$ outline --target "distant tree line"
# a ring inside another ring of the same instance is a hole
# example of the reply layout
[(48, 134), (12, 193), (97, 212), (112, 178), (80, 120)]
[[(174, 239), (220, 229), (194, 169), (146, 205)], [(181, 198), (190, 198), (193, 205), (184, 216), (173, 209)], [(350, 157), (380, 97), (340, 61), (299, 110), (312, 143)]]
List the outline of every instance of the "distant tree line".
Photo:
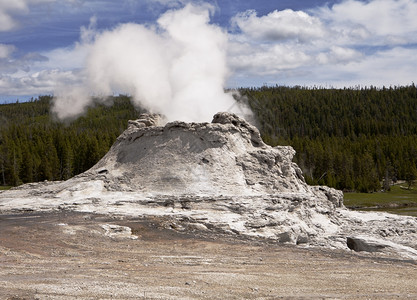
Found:
[(51, 96), (43, 96), (29, 102), (0, 105), (0, 184), (13, 186), (30, 182), (49, 180), (65, 180), (90, 168), (107, 152), (119, 134), (127, 128), (127, 120), (137, 118), (139, 112), (134, 109), (127, 96), (109, 98), (109, 105), (101, 104), (89, 109), (85, 115), (68, 124), (60, 122), (54, 119), (50, 111), (52, 100)]
[(389, 189), (389, 183), (398, 180), (415, 180), (417, 172), (417, 88), (413, 85), (404, 87), (394, 87), (378, 89), (374, 87), (363, 88), (328, 89), (295, 87), (291, 88), (282, 86), (242, 89), (241, 93), (248, 97), (250, 105), (257, 116), (261, 132), (265, 141), (272, 145), (292, 145), (297, 152), (295, 160), (302, 169), (308, 183), (328, 185), (339, 189), (366, 192), (376, 191), (382, 187)]
[[(405, 87), (328, 89), (295, 87), (280, 87), (243, 88), (239, 91), (246, 97), (257, 118), (263, 139), (270, 145), (292, 145), (297, 152), (295, 160), (302, 169), (308, 184), (323, 184), (344, 190), (371, 192), (383, 188), (389, 189), (389, 183), (398, 180), (414, 180), (417, 176), (417, 88), (413, 85)], [(51, 113), (52, 96), (42, 96), (29, 102), (0, 105), (0, 185), (17, 185), (29, 182), (48, 180), (65, 180), (90, 168), (106, 153), (119, 134), (125, 130), (129, 119), (136, 119), (141, 112), (134, 109), (128, 96), (111, 97), (108, 104), (98, 104), (88, 109), (85, 115), (68, 124), (57, 121)]]

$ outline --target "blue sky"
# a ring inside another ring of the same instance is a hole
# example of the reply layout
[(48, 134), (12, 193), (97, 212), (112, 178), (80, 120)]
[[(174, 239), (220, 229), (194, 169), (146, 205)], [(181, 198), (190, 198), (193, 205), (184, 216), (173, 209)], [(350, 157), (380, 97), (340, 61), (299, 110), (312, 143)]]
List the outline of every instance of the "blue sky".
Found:
[[(154, 22), (166, 10), (182, 6), (182, 1), (131, 1), (117, 0), (57, 1), (45, 1), (35, 2), (37, 1), (20, 1), (26, 4), (28, 10), (14, 11), (8, 12), (18, 24), (11, 30), (6, 30), (0, 33), (1, 43), (12, 44), (24, 52), (50, 50), (54, 48), (70, 46), (79, 39), (80, 27), (88, 25), (91, 17), (96, 16), (98, 20), (98, 29), (109, 29), (121, 23), (133, 22), (142, 24)], [(225, 1), (205, 1), (216, 6), (217, 10), (212, 18), (212, 22), (227, 28), (232, 17), (238, 13), (250, 9), (255, 9), (262, 15), (277, 9), (285, 9), (289, 8), (294, 10), (310, 8), (325, 4), (327, 1), (266, 1), (254, 0), (244, 1), (229, 0)]]
[[(121, 24), (130, 23), (141, 24), (156, 31), (161, 31), (156, 22), (166, 11), (181, 10), (188, 3), (203, 6), (210, 3), (210, 23), (224, 32), (227, 37), (227, 46), (225, 50), (228, 72), (224, 79), (224, 87), (259, 86), (267, 84), (333, 87), (358, 86), (406, 85), (416, 81), (417, 65), (417, 0), (350, 0), (332, 1), (310, 0), (302, 1), (246, 0), (198, 1), (176, 0), (12, 0), (0, 0), (0, 101), (25, 100), (29, 97), (46, 94), (55, 94), (60, 87), (80, 84), (86, 67), (86, 58), (96, 37), (106, 32), (111, 32)], [(125, 92), (120, 89), (112, 92)]]

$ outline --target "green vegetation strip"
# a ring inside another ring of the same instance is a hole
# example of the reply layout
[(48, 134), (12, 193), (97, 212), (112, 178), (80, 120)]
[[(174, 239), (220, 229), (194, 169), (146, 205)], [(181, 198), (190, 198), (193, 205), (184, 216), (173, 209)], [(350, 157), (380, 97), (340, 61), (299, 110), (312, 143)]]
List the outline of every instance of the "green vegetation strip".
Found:
[(371, 211), (384, 211), (392, 213), (404, 215), (417, 216), (417, 184), (413, 184), (409, 190), (407, 184), (399, 184), (391, 187), (391, 191), (386, 192), (366, 193), (344, 193), (344, 203), (347, 208)]

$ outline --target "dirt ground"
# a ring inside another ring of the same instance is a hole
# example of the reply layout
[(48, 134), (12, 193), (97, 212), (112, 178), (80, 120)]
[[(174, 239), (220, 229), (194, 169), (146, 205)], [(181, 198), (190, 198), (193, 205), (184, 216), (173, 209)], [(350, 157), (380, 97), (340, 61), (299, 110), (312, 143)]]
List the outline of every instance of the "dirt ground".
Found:
[[(359, 253), (313, 249), (306, 249), (276, 244), (270, 241), (250, 240), (189, 228), (181, 233), (173, 229), (170, 219), (146, 218), (131, 219), (70, 212), (30, 213), (11, 215), (0, 215), (0, 299), (226, 299), (417, 299), (417, 262), (384, 259)], [(107, 236), (103, 224), (115, 224), (130, 227), (137, 239), (124, 236)]]

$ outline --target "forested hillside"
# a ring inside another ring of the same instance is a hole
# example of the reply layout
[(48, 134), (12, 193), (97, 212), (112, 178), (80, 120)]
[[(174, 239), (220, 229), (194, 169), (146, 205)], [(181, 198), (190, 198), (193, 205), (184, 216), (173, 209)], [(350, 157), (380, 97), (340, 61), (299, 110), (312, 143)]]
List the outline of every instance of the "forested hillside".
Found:
[(127, 126), (127, 120), (137, 118), (139, 114), (130, 103), (129, 98), (123, 96), (109, 99), (109, 105), (99, 105), (89, 109), (86, 115), (69, 124), (65, 124), (54, 120), (50, 112), (52, 97), (44, 96), (30, 102), (0, 105), (0, 183), (4, 185), (17, 185), (28, 182), (48, 180), (65, 180), (90, 168), (106, 153), (117, 137)]
[(278, 87), (266, 87), (254, 89), (244, 89), (240, 92), (249, 98), (249, 103), (257, 116), (264, 140), (271, 145), (292, 145), (297, 152), (295, 160), (303, 170), (309, 184), (323, 184), (345, 190), (354, 190), (366, 192), (380, 189), (383, 179), (386, 183), (401, 179), (410, 181), (417, 176), (417, 88), (413, 85), (407, 87), (387, 88), (379, 89), (373, 88), (351, 89), (317, 89)]
[[(248, 89), (241, 89), (241, 94), (245, 95), (257, 117), (264, 140), (271, 145), (292, 145), (297, 151), (295, 160), (303, 170), (309, 184), (324, 184), (341, 189), (368, 192), (380, 189), (382, 181), (409, 180), (415, 179), (417, 175), (417, 87), (413, 86), (392, 88), (334, 89), (271, 87)], [(90, 168), (106, 153), (117, 137), (127, 126), (127, 120), (137, 118), (139, 114), (130, 103), (127, 96), (109, 98), (113, 105), (98, 105), (89, 109), (86, 115), (69, 124), (64, 124), (53, 119), (50, 112), (52, 97), (44, 96), (30, 102), (0, 105), (0, 185), (14, 185), (35, 181), (67, 179)]]

